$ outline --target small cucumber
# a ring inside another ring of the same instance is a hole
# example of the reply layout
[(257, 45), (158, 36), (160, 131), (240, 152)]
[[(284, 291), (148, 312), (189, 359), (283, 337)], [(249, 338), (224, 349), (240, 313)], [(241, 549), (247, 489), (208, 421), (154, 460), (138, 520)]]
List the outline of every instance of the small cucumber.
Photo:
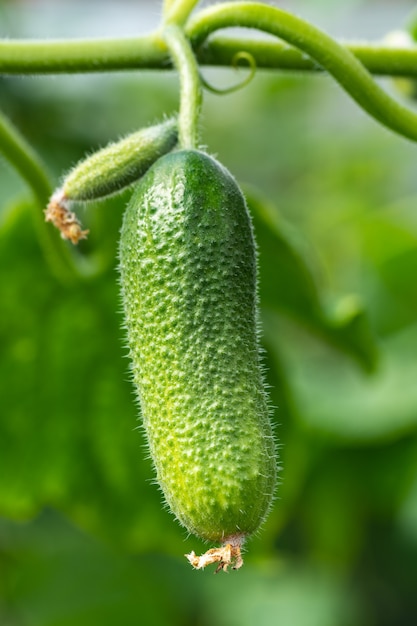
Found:
[(85, 239), (90, 231), (82, 229), (80, 221), (74, 212), (70, 210), (70, 202), (87, 202), (100, 199), (117, 193), (138, 180), (158, 158), (170, 151), (176, 144), (178, 137), (177, 123), (176, 119), (170, 119), (160, 124), (142, 129), (94, 153), (76, 165), (72, 171), (66, 176), (61, 187), (54, 192), (45, 211), (45, 220), (53, 223), (60, 231), (63, 238), (68, 239), (75, 244), (81, 239)]
[(196, 568), (218, 562), (218, 570), (241, 566), (240, 547), (245, 538), (258, 529), (270, 507), (276, 480), (275, 449), (259, 355), (255, 243), (251, 223), (242, 193), (230, 173), (213, 158), (198, 150), (182, 150), (164, 156), (153, 165), (139, 183), (125, 214), (121, 235), (120, 254), (121, 283), (134, 381), (138, 390), (143, 420), (159, 483), (169, 506), (179, 521), (192, 533), (206, 540), (223, 543), (224, 547), (210, 550), (204, 556), (186, 555)]
[(170, 119), (157, 125), (144, 128), (116, 142), (112, 143), (91, 155), (76, 165), (72, 171), (66, 176), (62, 186), (62, 190), (65, 197), (68, 201), (86, 202), (102, 198), (116, 193), (138, 180), (155, 161), (174, 147), (177, 141), (177, 119)]

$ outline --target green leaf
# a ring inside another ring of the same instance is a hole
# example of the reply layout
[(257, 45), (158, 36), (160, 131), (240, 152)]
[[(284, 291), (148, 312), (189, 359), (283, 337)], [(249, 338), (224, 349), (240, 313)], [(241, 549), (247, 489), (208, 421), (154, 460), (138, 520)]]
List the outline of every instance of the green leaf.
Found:
[(404, 437), (395, 442), (367, 445), (363, 444), (355, 449), (344, 442), (336, 447), (334, 440), (327, 439), (321, 442), (321, 448), (311, 432), (310, 446), (316, 448), (316, 462), (308, 477), (307, 484), (297, 503), (296, 525), (310, 551), (318, 561), (331, 564), (341, 571), (350, 571), (361, 558), (369, 538), (368, 533), (375, 519), (388, 525), (400, 510), (416, 467), (417, 437)]
[[(44, 505), (52, 505), (86, 528), (132, 550), (140, 550), (162, 545), (182, 554), (186, 548), (182, 545), (184, 533), (168, 514), (162, 510), (160, 493), (150, 482), (153, 474), (141, 430), (137, 430), (137, 410), (131, 385), (126, 352), (115, 267), (117, 227), (112, 230), (113, 240), (105, 239), (106, 248), (112, 250), (113, 262), (109, 270), (90, 283), (81, 282), (68, 289), (54, 282), (42, 258), (32, 227), (29, 210), (23, 206), (0, 233), (0, 370), (2, 374), (0, 426), (0, 497), (0, 514), (14, 519), (32, 518)], [(108, 206), (100, 208), (104, 224), (109, 221)], [(120, 222), (122, 209), (115, 212)], [(115, 211), (113, 199), (110, 210)]]
[(274, 623), (290, 624), (294, 626), (361, 626), (358, 598), (348, 587), (342, 577), (332, 568), (296, 563), (269, 555), (268, 561), (254, 561), (249, 559), (241, 571), (215, 576), (209, 568), (204, 572), (194, 572), (185, 561), (151, 553), (134, 556), (120, 554), (71, 526), (57, 514), (47, 511), (31, 524), (18, 525), (0, 520), (0, 579), (5, 583), (0, 592), (0, 620), (2, 624), (21, 624), (25, 626), (89, 626), (93, 624), (135, 626), (141, 623), (158, 626), (183, 626), (189, 624), (228, 626), (268, 626)]
[[(364, 442), (397, 438), (408, 432), (416, 430), (417, 424), (417, 364), (415, 356), (417, 349), (417, 324), (385, 339), (381, 344), (381, 364), (376, 374), (371, 378), (367, 377), (340, 361), (336, 361), (333, 354), (319, 346), (304, 342), (302, 346), (293, 342), (291, 347), (287, 344), (285, 348), (291, 373), (292, 386), (297, 402), (300, 419), (304, 425), (317, 434), (331, 436), (339, 440), (354, 442)], [(277, 321), (277, 329), (281, 327)]]
[(414, 462), (412, 469), (411, 479), (406, 482), (405, 485), (407, 492), (403, 500), (398, 516), (398, 520), (399, 526), (406, 538), (412, 542), (417, 548), (417, 460), (417, 455), (414, 455)]
[(34, 522), (20, 526), (0, 521), (0, 562), (2, 566), (0, 580), (4, 579), (4, 587), (0, 588), (0, 624), (21, 624), (26, 626), (90, 626), (95, 623), (104, 626), (145, 624), (163, 626), (180, 626), (192, 622), (193, 614), (200, 603), (196, 600), (198, 589), (194, 572), (182, 560), (150, 554), (133, 557), (115, 551), (76, 529), (56, 514), (46, 511)]
[(325, 299), (312, 269), (314, 262), (309, 256), (300, 240), (282, 219), (276, 209), (252, 190), (245, 193), (254, 218), (254, 225), (260, 251), (260, 290), (261, 304), (266, 308), (277, 311), (281, 310), (295, 318), (330, 344), (352, 357), (367, 371), (374, 371), (377, 361), (377, 347), (369, 323), (367, 315), (358, 297), (350, 295), (339, 300), (331, 311), (324, 303)]
[(294, 626), (344, 626), (353, 625), (358, 626), (361, 622), (358, 618), (358, 601), (347, 589), (335, 573), (304, 565), (299, 566), (271, 560), (242, 570), (238, 576), (230, 577), (226, 584), (220, 586), (215, 578), (207, 581), (206, 588), (208, 622), (221, 626), (269, 626), (273, 624), (290, 624)]
[(366, 290), (371, 296), (369, 300), (372, 317), (379, 333), (385, 336), (398, 331), (414, 323), (417, 318), (417, 291), (415, 287), (415, 277), (417, 265), (417, 224), (415, 207), (417, 200), (416, 196), (402, 198), (378, 211), (366, 213), (357, 221), (356, 239), (361, 242), (363, 256), (366, 260), (366, 268), (363, 272)]

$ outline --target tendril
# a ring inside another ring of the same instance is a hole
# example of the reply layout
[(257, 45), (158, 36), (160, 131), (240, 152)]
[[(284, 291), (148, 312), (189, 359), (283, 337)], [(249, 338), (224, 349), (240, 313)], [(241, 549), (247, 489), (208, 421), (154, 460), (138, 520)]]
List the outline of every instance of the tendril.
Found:
[(255, 76), (257, 67), (255, 57), (251, 54), (244, 51), (239, 51), (234, 56), (232, 60), (232, 65), (234, 69), (239, 69), (239, 62), (243, 60), (247, 62), (247, 66), (250, 70), (248, 75), (241, 81), (229, 87), (223, 88), (217, 88), (209, 83), (200, 72), (200, 80), (203, 87), (212, 93), (220, 95), (226, 95), (237, 91), (243, 88), (249, 84)]
[(217, 30), (229, 27), (244, 27), (257, 29), (271, 34), (301, 50), (325, 69), (356, 102), (375, 119), (395, 132), (417, 142), (417, 113), (401, 104), (386, 93), (374, 80), (366, 69), (351, 52), (324, 32), (307, 22), (283, 10), (257, 2), (227, 2), (222, 4), (218, 4), (201, 11), (187, 23), (186, 32), (194, 48), (198, 48), (210, 34)]

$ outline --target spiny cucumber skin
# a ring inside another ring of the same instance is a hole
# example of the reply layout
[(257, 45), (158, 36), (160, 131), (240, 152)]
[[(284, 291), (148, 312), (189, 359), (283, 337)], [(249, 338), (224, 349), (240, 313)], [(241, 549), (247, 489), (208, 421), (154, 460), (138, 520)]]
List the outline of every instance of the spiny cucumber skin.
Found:
[(171, 150), (176, 144), (178, 136), (176, 119), (170, 119), (160, 124), (142, 129), (94, 153), (76, 165), (72, 171), (66, 176), (62, 186), (63, 195), (67, 200), (79, 202), (87, 202), (111, 195), (136, 182), (158, 158)]
[(206, 540), (220, 542), (234, 536), (248, 536), (257, 530), (269, 510), (276, 481), (275, 447), (270, 422), (268, 405), (260, 365), (257, 325), (256, 254), (251, 223), (243, 196), (231, 175), (214, 159), (199, 151), (185, 150), (169, 154), (158, 160), (139, 183), (126, 212), (121, 234), (120, 255), (121, 283), (134, 380), (138, 390), (143, 420), (159, 483), (169, 506), (180, 522), (192, 533)]

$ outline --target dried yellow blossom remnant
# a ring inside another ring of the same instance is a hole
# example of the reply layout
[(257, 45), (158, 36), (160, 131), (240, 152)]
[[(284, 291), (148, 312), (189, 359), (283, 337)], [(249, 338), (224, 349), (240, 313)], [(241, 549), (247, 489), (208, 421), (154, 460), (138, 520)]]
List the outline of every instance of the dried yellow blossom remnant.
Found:
[(77, 244), (80, 239), (85, 239), (90, 231), (86, 230), (83, 230), (80, 222), (75, 213), (70, 210), (68, 206), (68, 202), (61, 190), (54, 193), (45, 211), (45, 220), (52, 222), (54, 226), (60, 230), (62, 238), (69, 240), (74, 244)]
[(189, 554), (185, 555), (188, 560), (195, 569), (203, 569), (208, 565), (215, 563), (218, 563), (215, 573), (222, 571), (226, 572), (228, 567), (230, 566), (235, 570), (239, 569), (243, 564), (240, 546), (228, 543), (221, 547), (209, 549), (205, 554), (198, 556), (193, 551)]

